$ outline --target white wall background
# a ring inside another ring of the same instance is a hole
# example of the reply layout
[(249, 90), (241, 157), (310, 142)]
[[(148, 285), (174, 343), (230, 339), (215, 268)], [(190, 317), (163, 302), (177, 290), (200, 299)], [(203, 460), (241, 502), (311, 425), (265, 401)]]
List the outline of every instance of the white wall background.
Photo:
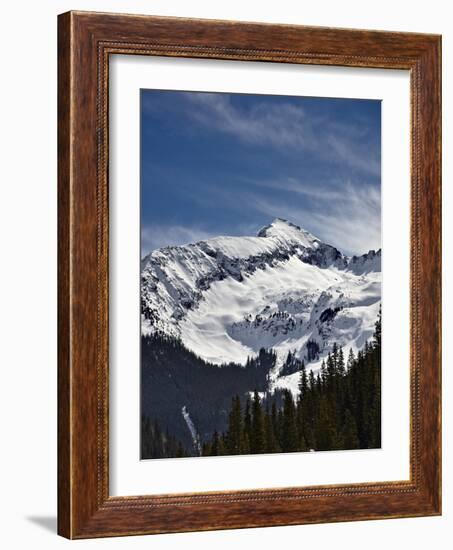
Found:
[[(129, 0), (71, 0), (16, 1), (2, 4), (1, 19), (0, 151), (0, 259), (0, 381), (0, 540), (3, 548), (60, 548), (71, 544), (84, 548), (166, 548), (182, 547), (190, 549), (245, 547), (275, 548), (284, 545), (302, 547), (364, 549), (406, 546), (413, 550), (430, 548), (450, 549), (453, 523), (453, 480), (449, 442), (453, 405), (453, 377), (449, 369), (453, 357), (447, 346), (453, 321), (451, 293), (453, 247), (450, 237), (453, 227), (448, 211), (453, 207), (453, 189), (448, 183), (453, 177), (453, 164), (447, 156), (452, 146), (453, 122), (451, 99), (453, 92), (453, 24), (448, 2), (440, 0), (403, 2), (381, 0), (372, 3), (352, 0), (305, 2), (286, 0), (271, 3), (236, 0), (213, 2), (206, 0)], [(56, 163), (56, 78), (57, 56), (56, 44), (57, 14), (70, 9), (138, 13), (407, 31), (443, 33), (444, 162), (444, 384), (444, 517), (185, 534), (70, 542), (56, 536)]]

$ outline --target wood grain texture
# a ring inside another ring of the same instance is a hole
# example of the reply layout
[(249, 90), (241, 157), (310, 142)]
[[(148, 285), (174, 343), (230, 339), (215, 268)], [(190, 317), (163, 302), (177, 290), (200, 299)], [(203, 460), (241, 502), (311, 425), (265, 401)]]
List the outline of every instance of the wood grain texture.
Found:
[[(59, 171), (59, 357), (58, 532), (65, 537), (76, 538), (356, 520), (441, 514), (440, 479), (440, 372), (441, 232), (440, 37), (431, 35), (155, 17), (74, 12), (59, 15)], [(411, 425), (410, 481), (279, 489), (129, 497), (109, 497), (108, 482), (108, 62), (110, 54), (135, 54), (383, 68), (409, 70), (411, 75)]]
[(58, 201), (58, 531), (70, 537), (70, 518), (71, 512), (70, 495), (71, 491), (70, 452), (70, 436), (71, 432), (70, 415), (70, 329), (69, 265), (70, 261), (69, 240), (70, 212), (69, 202), (70, 196), (70, 114), (70, 83), (69, 42), (67, 38), (70, 32), (69, 15), (59, 19), (58, 48)]

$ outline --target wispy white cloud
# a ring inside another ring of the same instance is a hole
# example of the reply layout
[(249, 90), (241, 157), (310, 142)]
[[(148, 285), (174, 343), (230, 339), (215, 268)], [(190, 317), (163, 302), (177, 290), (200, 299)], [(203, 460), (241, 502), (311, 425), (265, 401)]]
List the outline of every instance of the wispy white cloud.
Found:
[[(171, 162), (164, 166), (169, 184), (175, 186), (171, 180), (178, 181), (178, 198), (183, 193), (188, 206), (199, 205), (193, 226), (173, 224), (145, 226), (143, 230), (143, 252), (163, 246), (185, 244), (218, 235), (219, 231), (205, 231), (218, 226), (228, 228), (227, 233), (239, 235), (256, 234), (255, 224), (268, 223), (275, 217), (287, 218), (347, 253), (362, 253), (381, 246), (380, 193), (380, 158), (375, 118), (362, 115), (359, 109), (350, 109), (347, 117), (333, 109), (312, 109), (309, 102), (296, 102), (283, 98), (276, 102), (257, 95), (253, 101), (242, 101), (229, 94), (180, 92), (169, 101), (160, 96), (149, 107), (167, 122), (172, 140), (181, 133), (188, 144), (202, 135), (216, 143), (222, 133), (235, 138), (228, 141), (232, 162), (217, 166), (214, 162), (194, 167), (188, 161), (179, 172)], [(262, 152), (267, 157), (263, 165), (252, 165)], [(217, 211), (226, 210), (228, 214), (217, 217)], [(204, 162), (195, 155), (193, 162)]]
[(183, 245), (196, 242), (213, 237), (216, 235), (201, 228), (181, 225), (159, 225), (155, 224), (151, 225), (142, 226), (141, 233), (142, 258), (153, 250), (166, 246), (174, 246)]
[(192, 103), (193, 107), (190, 112), (192, 117), (204, 125), (214, 127), (218, 130), (229, 133), (242, 140), (249, 142), (270, 144), (281, 147), (300, 147), (309, 148), (313, 142), (314, 136), (309, 125), (305, 123), (306, 114), (303, 108), (288, 104), (268, 105), (261, 103), (256, 104), (247, 112), (241, 111), (232, 105), (229, 95), (224, 94), (199, 93), (201, 94), (188, 94), (186, 98)]
[(233, 135), (244, 142), (274, 146), (282, 149), (301, 150), (316, 154), (327, 161), (341, 163), (367, 174), (380, 175), (380, 159), (366, 147), (363, 141), (366, 130), (359, 124), (340, 125), (325, 117), (317, 117), (308, 112), (302, 107), (287, 103), (271, 104), (262, 102), (256, 104), (248, 111), (241, 110), (234, 106), (228, 94), (202, 93), (187, 93), (184, 97), (191, 104), (187, 114), (195, 121), (207, 127)]
[(349, 165), (365, 173), (376, 175), (380, 175), (380, 159), (366, 153), (363, 147), (355, 147), (347, 140), (338, 138), (340, 137), (332, 133), (327, 136), (327, 142), (335, 157)]
[[(379, 188), (355, 184), (348, 182), (337, 189), (333, 188), (317, 190), (315, 186), (305, 186), (293, 178), (282, 182), (274, 181), (260, 182), (260, 185), (282, 190), (282, 194), (278, 199), (267, 197), (261, 193), (248, 190), (231, 195), (227, 191), (215, 190), (216, 199), (225, 209), (242, 211), (246, 207), (250, 212), (265, 214), (267, 223), (278, 217), (288, 219), (314, 234), (323, 241), (336, 247), (346, 254), (361, 254), (373, 249), (381, 249), (381, 200)], [(219, 232), (191, 226), (177, 225), (161, 225), (154, 224), (142, 226), (142, 257), (155, 249), (167, 246), (188, 244), (218, 236)], [(255, 235), (260, 227), (254, 223), (246, 223), (236, 227), (236, 235)], [(207, 192), (194, 198), (200, 203), (212, 204), (212, 199)], [(317, 204), (316, 210), (311, 206), (315, 200)]]
[(349, 182), (338, 191), (332, 190), (318, 193), (311, 189), (305, 193), (318, 202), (316, 211), (309, 205), (301, 201), (295, 201), (287, 196), (278, 201), (264, 199), (259, 195), (249, 196), (249, 205), (271, 217), (284, 217), (303, 227), (319, 237), (322, 241), (335, 246), (347, 254), (360, 254), (372, 249), (381, 249), (381, 199), (379, 190), (375, 187), (355, 185)]
[[(288, 219), (314, 234), (324, 242), (335, 246), (346, 254), (362, 254), (371, 249), (381, 249), (381, 199), (379, 187), (349, 182), (331, 182), (327, 185), (308, 185), (304, 182), (295, 178), (288, 178), (280, 180), (258, 180), (254, 182), (247, 180), (248, 184), (243, 191), (236, 191), (233, 195), (225, 189), (215, 189), (210, 192), (208, 187), (199, 195), (194, 194), (191, 199), (206, 207), (215, 203), (222, 204), (223, 208), (241, 212), (245, 209), (251, 213), (265, 214), (267, 223), (278, 217)], [(265, 194), (259, 190), (263, 188), (279, 190), (278, 196)]]
[(281, 192), (289, 192), (304, 196), (308, 198), (324, 200), (335, 200), (342, 197), (343, 193), (339, 189), (335, 189), (334, 183), (330, 183), (328, 187), (310, 182), (304, 182), (293, 177), (289, 177), (285, 178), (275, 179), (264, 180), (266, 179), (255, 180), (248, 178), (245, 180), (247, 184), (260, 188), (272, 189)]

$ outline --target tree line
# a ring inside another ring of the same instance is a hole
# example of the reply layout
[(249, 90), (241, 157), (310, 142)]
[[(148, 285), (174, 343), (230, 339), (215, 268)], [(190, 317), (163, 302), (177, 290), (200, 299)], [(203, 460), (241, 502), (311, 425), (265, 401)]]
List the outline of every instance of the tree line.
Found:
[[(295, 398), (290, 390), (276, 391), (271, 395), (256, 390), (244, 400), (238, 394), (232, 398), (226, 431), (220, 433), (215, 431), (210, 439), (205, 441), (202, 447), (202, 454), (208, 456), (307, 451), (311, 450), (322, 451), (330, 450), (380, 448), (381, 443), (381, 316), (380, 312), (372, 339), (355, 355), (351, 349), (346, 359), (343, 350), (335, 343), (316, 376), (311, 370), (308, 375), (305, 365), (301, 361), (298, 393)], [(295, 362), (294, 354), (289, 354), (286, 364), (290, 369)]]
[(148, 416), (142, 415), (141, 422), (141, 459), (152, 458), (184, 457), (188, 455), (181, 441), (169, 434), (168, 430), (163, 431), (161, 427), (156, 419), (151, 420)]
[(276, 361), (275, 351), (262, 349), (256, 356), (248, 359), (245, 365), (237, 363), (230, 363), (218, 366), (204, 360), (186, 348), (179, 339), (161, 334), (155, 334), (141, 339), (141, 405), (142, 419), (141, 458), (159, 458), (175, 456), (175, 444), (165, 443), (170, 440), (170, 434), (182, 447), (188, 455), (196, 456), (200, 453), (192, 445), (192, 438), (181, 410), (186, 407), (202, 441), (209, 439), (215, 430), (224, 431), (228, 423), (228, 414), (232, 395), (243, 395), (252, 388), (264, 393), (268, 387), (268, 375)]

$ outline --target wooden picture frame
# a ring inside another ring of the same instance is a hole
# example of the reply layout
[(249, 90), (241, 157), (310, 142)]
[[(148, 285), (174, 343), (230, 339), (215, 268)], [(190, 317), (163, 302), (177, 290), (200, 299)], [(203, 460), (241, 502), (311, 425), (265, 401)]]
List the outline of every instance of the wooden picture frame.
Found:
[[(59, 71), (58, 82), (58, 208), (59, 298), (58, 321), (58, 533), (68, 538), (81, 538), (251, 527), (437, 515), (441, 514), (441, 386), (440, 369), (441, 343), (441, 38), (436, 35), (339, 29), (80, 12), (60, 14), (58, 24)], [(411, 161), (410, 404), (410, 480), (360, 484), (127, 497), (109, 497), (109, 442), (108, 242), (108, 106), (109, 58), (110, 54), (204, 58), (396, 69), (410, 70), (411, 102)]]

